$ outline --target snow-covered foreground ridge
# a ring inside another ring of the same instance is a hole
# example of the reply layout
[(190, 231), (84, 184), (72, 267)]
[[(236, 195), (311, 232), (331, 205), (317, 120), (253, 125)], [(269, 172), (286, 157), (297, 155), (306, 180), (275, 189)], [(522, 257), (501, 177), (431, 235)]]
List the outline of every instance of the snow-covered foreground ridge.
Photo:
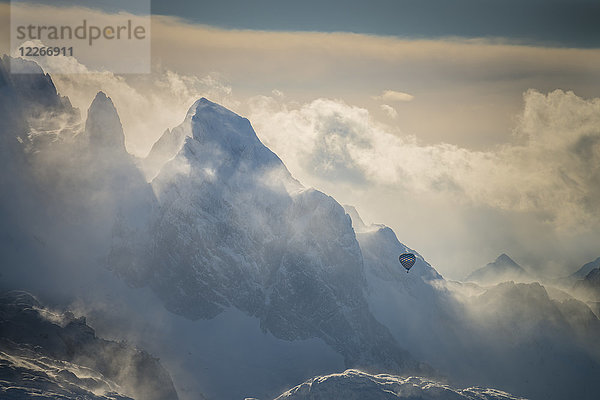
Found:
[[(354, 368), (374, 374), (444, 377), (454, 385), (493, 387), (533, 399), (596, 399), (600, 389), (592, 384), (600, 369), (599, 321), (586, 304), (536, 283), (526, 284), (504, 283), (489, 287), (445, 281), (418, 253), (401, 243), (390, 227), (362, 223), (358, 211), (315, 189), (307, 188), (293, 178), (281, 160), (258, 139), (250, 121), (204, 98), (193, 104), (180, 125), (165, 132), (145, 160), (136, 159), (127, 152), (119, 114), (108, 93), (97, 93), (83, 122), (65, 97), (59, 97), (49, 75), (12, 76), (0, 67), (0, 180), (2, 187), (0, 202), (1, 289), (26, 289), (57, 305), (76, 306), (102, 336), (134, 342), (160, 358), (171, 374), (180, 399), (238, 399), (248, 395), (267, 400), (309, 378)], [(417, 262), (408, 275), (398, 262), (398, 255), (407, 251), (417, 253)]]
[(393, 400), (397, 399), (426, 400), (525, 400), (520, 397), (516, 397), (498, 390), (474, 387), (463, 389), (459, 389), (428, 379), (417, 377), (402, 377), (384, 374), (374, 375), (353, 369), (340, 373), (315, 377), (293, 388), (278, 396), (275, 400), (328, 400), (333, 399), (356, 400)]

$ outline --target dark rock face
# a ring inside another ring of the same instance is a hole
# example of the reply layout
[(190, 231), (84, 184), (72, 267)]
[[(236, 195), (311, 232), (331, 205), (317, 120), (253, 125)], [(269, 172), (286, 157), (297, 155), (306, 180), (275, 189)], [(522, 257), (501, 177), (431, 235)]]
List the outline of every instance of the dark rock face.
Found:
[(5, 88), (12, 87), (16, 96), (12, 100), (13, 102), (21, 102), (28, 105), (28, 110), (23, 110), (31, 116), (42, 110), (46, 112), (51, 111), (69, 111), (72, 107), (68, 98), (58, 95), (56, 88), (49, 74), (44, 74), (41, 68), (34, 62), (21, 59), (12, 59), (12, 62), (21, 64), (23, 69), (30, 70), (31, 73), (25, 74), (10, 74), (10, 69), (11, 59), (5, 55), (0, 60), (0, 88)]
[(125, 139), (120, 119), (112, 101), (103, 92), (99, 92), (96, 96), (91, 105), (88, 112), (88, 117), (86, 121), (85, 132), (90, 146), (95, 150), (100, 150), (109, 149), (115, 152), (126, 152), (125, 145)]
[(585, 264), (578, 270), (570, 276), (570, 278), (577, 279), (584, 279), (593, 269), (597, 269), (600, 268), (600, 258), (599, 256), (596, 260), (589, 262)]
[(31, 74), (9, 74), (11, 59), (5, 56), (0, 59), (0, 116), (0, 133), (1, 139), (10, 142), (12, 150), (16, 145), (13, 139), (17, 138), (27, 151), (35, 151), (36, 147), (50, 144), (58, 140), (59, 132), (64, 136), (72, 136), (75, 132), (80, 119), (79, 110), (73, 108), (68, 98), (58, 94), (49, 74), (44, 74), (40, 67), (34, 62), (20, 59), (12, 59), (12, 61), (23, 64), (25, 68), (31, 70)]
[(1, 390), (12, 398), (28, 398), (27, 393), (40, 393), (50, 399), (53, 392), (65, 399), (87, 398), (92, 399), (129, 399), (113, 392), (120, 392), (137, 399), (177, 399), (177, 395), (168, 374), (156, 359), (143, 351), (132, 348), (125, 344), (104, 340), (96, 337), (94, 330), (87, 325), (84, 317), (76, 318), (70, 313), (56, 314), (44, 308), (37, 300), (27, 293), (14, 291), (0, 295), (0, 374), (5, 377), (0, 382)]
[(578, 293), (583, 297), (594, 303), (600, 302), (600, 268), (596, 268), (591, 270), (585, 277), (585, 278), (575, 283), (574, 288), (575, 292)]

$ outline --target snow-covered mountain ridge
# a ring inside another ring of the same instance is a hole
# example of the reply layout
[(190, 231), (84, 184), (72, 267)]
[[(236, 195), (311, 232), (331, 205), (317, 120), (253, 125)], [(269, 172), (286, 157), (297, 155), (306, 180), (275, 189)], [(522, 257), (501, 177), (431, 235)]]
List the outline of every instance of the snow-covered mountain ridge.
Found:
[(434, 381), (418, 377), (401, 377), (389, 375), (373, 375), (355, 370), (348, 370), (342, 373), (316, 377), (293, 388), (279, 396), (274, 400), (326, 400), (335, 398), (349, 400), (391, 400), (398, 399), (441, 400), (525, 400), (497, 390), (474, 387), (464, 389), (459, 389)]
[(233, 306), (259, 318), (262, 328), (283, 339), (292, 340), (319, 337), (343, 355), (348, 367), (387, 368), (424, 372), (428, 371), (398, 346), (388, 331), (373, 318), (364, 295), (366, 280), (361, 251), (348, 216), (334, 199), (314, 189), (306, 189), (291, 176), (279, 158), (259, 141), (249, 121), (206, 99), (200, 99), (190, 109), (182, 125), (164, 134), (172, 136), (179, 132), (189, 132), (175, 156), (165, 155), (166, 163), (151, 183), (160, 206), (153, 230), (155, 234), (151, 252), (142, 251), (137, 265), (145, 265), (148, 269), (140, 281), (138, 269), (132, 275), (126, 266), (117, 271), (135, 285), (150, 285), (170, 310), (190, 318), (212, 318), (228, 307)]

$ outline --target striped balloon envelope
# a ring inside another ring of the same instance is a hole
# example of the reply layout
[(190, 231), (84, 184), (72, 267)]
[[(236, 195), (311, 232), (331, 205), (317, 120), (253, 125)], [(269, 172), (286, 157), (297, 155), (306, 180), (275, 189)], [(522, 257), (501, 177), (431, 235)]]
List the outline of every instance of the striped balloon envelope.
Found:
[(399, 261), (403, 267), (407, 270), (407, 274), (408, 273), (410, 269), (414, 264), (416, 261), (416, 257), (414, 254), (410, 253), (404, 253), (399, 256)]

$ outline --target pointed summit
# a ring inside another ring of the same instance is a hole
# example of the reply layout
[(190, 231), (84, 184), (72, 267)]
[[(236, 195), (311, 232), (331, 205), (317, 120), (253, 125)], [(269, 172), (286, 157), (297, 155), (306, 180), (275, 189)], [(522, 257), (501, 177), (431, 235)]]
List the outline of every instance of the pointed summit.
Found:
[(215, 112), (220, 113), (224, 115), (229, 115), (232, 117), (238, 117), (240, 116), (224, 107), (218, 104), (211, 101), (204, 97), (202, 97), (194, 102), (194, 103), (189, 109), (187, 115), (192, 117), (203, 110), (211, 110)]
[(190, 107), (183, 122), (178, 126), (165, 132), (153, 146), (143, 163), (147, 178), (151, 180), (158, 175), (161, 169), (168, 161), (173, 159), (180, 154), (198, 167), (202, 163), (202, 168), (215, 169), (220, 166), (236, 170), (240, 165), (249, 170), (255, 170), (268, 166), (285, 168), (279, 158), (260, 141), (251, 124), (247, 119), (205, 98), (201, 98)]
[(476, 270), (467, 276), (466, 281), (472, 281), (484, 284), (494, 284), (506, 281), (529, 282), (533, 280), (530, 274), (526, 271), (509, 256), (503, 252), (494, 262), (488, 264), (484, 267)]
[(488, 265), (492, 267), (503, 267), (514, 268), (521, 271), (524, 271), (511, 257), (504, 253), (503, 253), (499, 256), (498, 256), (494, 262), (489, 264)]
[(238, 155), (248, 146), (262, 145), (248, 120), (223, 107), (204, 98), (202, 98), (193, 104), (188, 116), (193, 109), (194, 113), (192, 120), (192, 134), (193, 138), (202, 143), (211, 142), (218, 144), (222, 149), (232, 153), (234, 155)]
[(110, 97), (107, 97), (105, 92), (99, 91), (88, 110), (88, 115), (85, 127), (85, 135), (92, 149), (108, 149), (121, 150), (125, 151), (125, 140), (121, 122), (116, 109)]
[(221, 106), (213, 102), (212, 102), (204, 97), (202, 97), (194, 102), (190, 107), (186, 115), (186, 119), (194, 117), (196, 114), (198, 109), (201, 108), (213, 106), (218, 106), (222, 108)]

